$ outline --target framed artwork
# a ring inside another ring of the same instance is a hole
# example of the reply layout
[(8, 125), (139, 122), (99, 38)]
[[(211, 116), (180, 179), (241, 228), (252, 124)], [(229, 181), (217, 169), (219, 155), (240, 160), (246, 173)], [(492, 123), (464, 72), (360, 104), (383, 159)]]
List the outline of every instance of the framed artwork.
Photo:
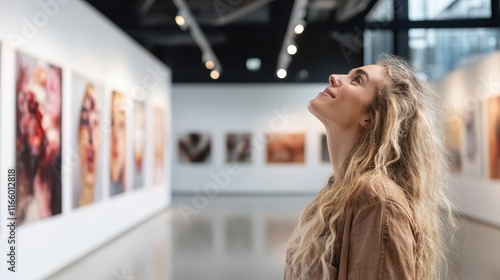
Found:
[(122, 193), (126, 190), (126, 143), (127, 119), (126, 121), (127, 107), (124, 94), (117, 91), (113, 91), (111, 101), (111, 138), (110, 153), (111, 151), (110, 160), (110, 194), (111, 196)]
[(210, 161), (211, 151), (211, 138), (209, 134), (196, 132), (192, 132), (180, 136), (178, 141), (179, 161), (182, 163), (206, 163)]
[(58, 67), (21, 52), (16, 52), (16, 144), (17, 196), (17, 216), (19, 225), (38, 220), (61, 213), (61, 178), (61, 138), (62, 86), (62, 69)]
[(133, 189), (141, 188), (144, 184), (144, 160), (145, 148), (146, 127), (145, 110), (145, 106), (144, 102), (134, 102), (133, 133), (133, 147), (132, 145), (133, 153)]
[(102, 144), (103, 136), (102, 122), (104, 98), (104, 89), (102, 85), (77, 74), (73, 74), (72, 79), (72, 96), (74, 99), (72, 103), (72, 134), (73, 139), (72, 150), (78, 160), (73, 173), (73, 206), (77, 207), (90, 204), (100, 199), (102, 195), (103, 169), (102, 171), (103, 151)]
[(166, 116), (165, 109), (161, 108), (155, 108), (154, 111), (154, 148), (154, 165), (153, 181), (154, 185), (160, 185), (165, 183), (165, 157), (166, 135)]
[(488, 122), (487, 126), (488, 132), (489, 156), (489, 177), (493, 179), (500, 179), (500, 96), (496, 96), (488, 99)]
[(322, 134), (321, 137), (321, 160), (323, 163), (330, 162), (329, 153), (328, 149), (327, 140), (326, 134)]
[(438, 83), (439, 90), (443, 95), (445, 117), (444, 121), (446, 142), (449, 154), (452, 172), (457, 173), (470, 175), (481, 176), (483, 167), (483, 158), (481, 150), (481, 117), (482, 111), (478, 97), (476, 94), (476, 85), (472, 83), (470, 77), (474, 75), (472, 69), (462, 69), (449, 74)]
[(267, 138), (267, 163), (305, 163), (305, 133), (291, 133), (289, 134), (268, 134), (266, 138)]
[[(2, 46), (0, 41), (0, 96), (1, 98), (1, 93), (2, 75), (1, 64), (2, 66)], [(1, 136), (2, 136), (1, 132), (0, 135)], [(1, 126), (0, 129), (1, 131)], [(1, 159), (1, 154), (0, 157)], [(1, 103), (1, 99), (0, 101)]]
[(474, 175), (481, 176), (482, 165), (482, 161), (480, 145), (482, 137), (480, 137), (481, 133), (480, 129), (481, 125), (480, 120), (480, 107), (478, 106), (475, 110), (467, 111), (463, 113), (462, 120), (462, 164), (463, 168), (462, 173), (470, 175)]
[(249, 163), (251, 160), (252, 151), (251, 150), (251, 133), (230, 133), (226, 135), (226, 152), (227, 156), (226, 161), (229, 163)]
[(461, 154), (462, 136), (461, 138), (462, 130), (462, 121), (460, 117), (456, 116), (445, 121), (445, 133), (446, 147), (448, 151), (449, 159), (451, 165), (450, 167), (452, 172), (458, 173), (462, 173), (462, 158)]

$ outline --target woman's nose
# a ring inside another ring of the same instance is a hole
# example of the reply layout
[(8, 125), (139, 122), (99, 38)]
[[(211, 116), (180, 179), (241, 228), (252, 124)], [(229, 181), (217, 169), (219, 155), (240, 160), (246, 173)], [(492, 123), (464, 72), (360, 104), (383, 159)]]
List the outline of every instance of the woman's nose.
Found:
[(339, 75), (331, 74), (329, 77), (329, 83), (331, 87), (339, 87), (341, 84), (341, 79)]

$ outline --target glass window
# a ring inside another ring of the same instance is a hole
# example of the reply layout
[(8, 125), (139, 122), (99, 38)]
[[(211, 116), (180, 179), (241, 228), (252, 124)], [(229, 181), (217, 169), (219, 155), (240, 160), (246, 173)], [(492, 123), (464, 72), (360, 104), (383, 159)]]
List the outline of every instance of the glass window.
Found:
[(409, 20), (421, 20), (444, 19), (473, 18), (487, 18), (491, 17), (491, 0), (408, 0), (409, 10)]
[(438, 79), (454, 69), (468, 64), (475, 61), (488, 54), (500, 49), (500, 29), (488, 28), (465, 28), (463, 29), (409, 29), (409, 36), (410, 57), (413, 65), (425, 71), (431, 79)]
[(389, 30), (366, 30), (364, 33), (364, 65), (372, 64), (376, 63), (377, 56), (382, 53), (393, 53), (393, 32)]
[(379, 0), (370, 11), (365, 18), (366, 23), (367, 22), (382, 22), (393, 21), (394, 17), (393, 2), (397, 0)]

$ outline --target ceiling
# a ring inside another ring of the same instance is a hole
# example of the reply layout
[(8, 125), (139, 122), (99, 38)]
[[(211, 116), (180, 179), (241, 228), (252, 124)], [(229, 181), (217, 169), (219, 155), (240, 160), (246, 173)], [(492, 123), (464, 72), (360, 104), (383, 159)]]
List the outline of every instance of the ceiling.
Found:
[[(343, 73), (363, 63), (363, 47), (347, 51), (340, 40), (362, 40), (363, 36), (358, 33), (365, 27), (364, 17), (375, 4), (377, 0), (309, 0), (305, 20), (307, 24), (304, 32), (296, 37), (297, 52), (292, 58), (287, 77), (281, 81), (276, 75), (277, 64), (294, 1), (290, 0), (185, 0), (222, 66), (220, 79), (212, 80), (202, 61), (202, 53), (188, 31), (181, 30), (174, 20), (178, 11), (172, 0), (87, 0), (92, 5), (172, 69), (174, 83), (215, 83), (326, 82), (329, 74), (335, 72)], [(262, 67), (257, 71), (249, 71), (246, 67), (247, 58), (260, 58)]]

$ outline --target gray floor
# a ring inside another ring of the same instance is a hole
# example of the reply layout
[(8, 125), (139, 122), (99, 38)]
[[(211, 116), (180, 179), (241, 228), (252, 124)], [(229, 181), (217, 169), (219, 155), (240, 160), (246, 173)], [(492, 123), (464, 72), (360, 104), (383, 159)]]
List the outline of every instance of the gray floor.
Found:
[[(304, 196), (292, 197), (217, 197), (206, 201), (185, 197), (174, 197), (172, 207), (167, 211), (161, 213), (48, 279), (65, 279), (146, 280), (150, 279), (187, 280), (249, 280), (282, 279), (284, 256), (284, 249), (280, 246), (289, 235), (301, 210), (313, 198)], [(458, 246), (452, 257), (451, 279), (472, 280), (500, 280), (500, 229), (471, 220), (466, 220), (458, 236)], [(203, 206), (203, 210), (197, 210), (196, 206)]]

